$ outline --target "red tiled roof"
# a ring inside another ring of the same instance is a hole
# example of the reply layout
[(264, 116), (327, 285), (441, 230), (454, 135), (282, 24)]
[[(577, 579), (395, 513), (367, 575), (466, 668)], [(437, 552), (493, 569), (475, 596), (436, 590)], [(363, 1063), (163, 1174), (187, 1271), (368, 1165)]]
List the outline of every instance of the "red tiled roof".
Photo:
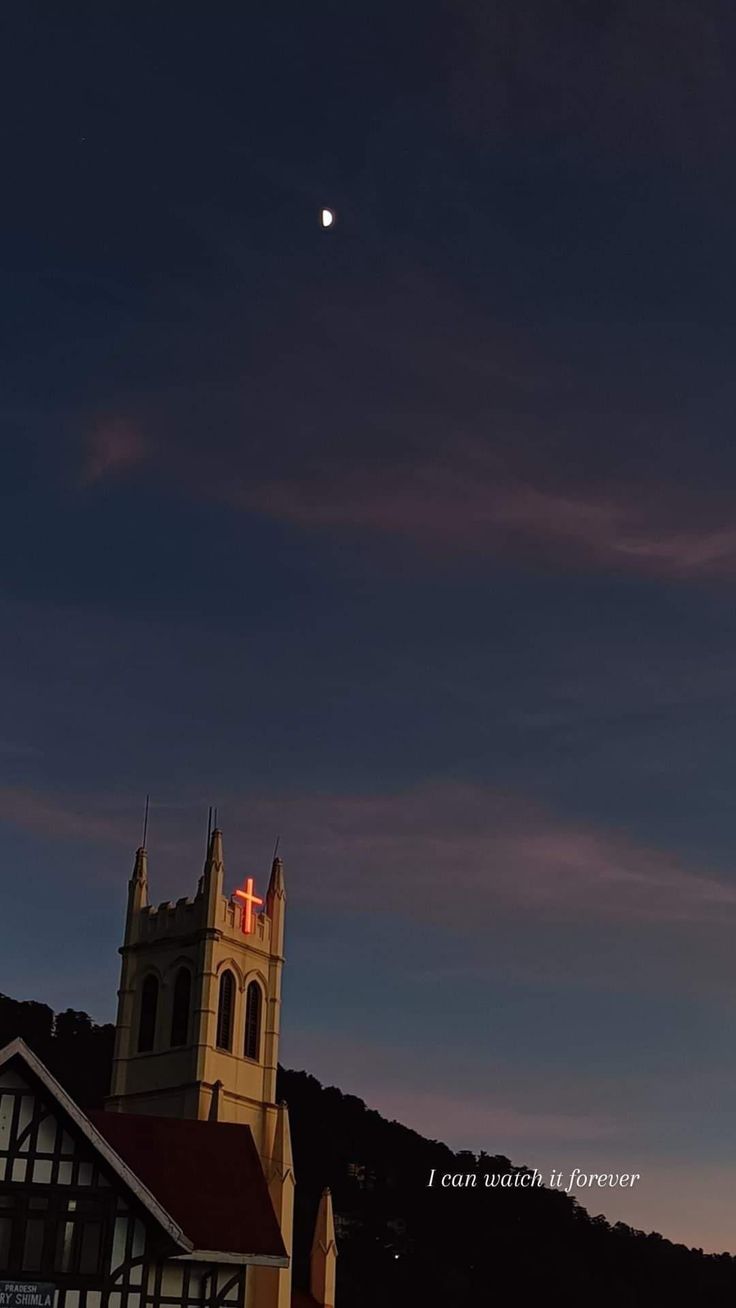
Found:
[(100, 1111), (88, 1112), (89, 1119), (117, 1153), (194, 1243), (195, 1249), (268, 1257), (287, 1257), (250, 1127), (238, 1124), (169, 1118)]

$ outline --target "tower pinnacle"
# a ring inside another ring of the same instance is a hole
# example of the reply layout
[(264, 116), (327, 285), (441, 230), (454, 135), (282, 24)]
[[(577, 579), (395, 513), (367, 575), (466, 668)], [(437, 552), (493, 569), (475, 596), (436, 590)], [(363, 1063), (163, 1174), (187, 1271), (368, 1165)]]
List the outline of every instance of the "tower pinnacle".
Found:
[(211, 834), (203, 874), (200, 884), (201, 890), (207, 904), (207, 920), (214, 922), (216, 907), (223, 894), (224, 874), (224, 865), (222, 831), (216, 827)]
[(128, 889), (128, 924), (130, 924), (131, 915), (148, 905), (148, 880), (147, 851), (143, 845), (136, 852), (133, 870)]
[(285, 895), (285, 890), (283, 865), (283, 861), (276, 856), (273, 861), (267, 892), (267, 902), (269, 909), (273, 899), (278, 896), (282, 899)]
[(322, 1193), (318, 1209), (310, 1258), (310, 1288), (312, 1296), (322, 1308), (334, 1308), (335, 1298), (336, 1265), (337, 1251), (331, 1193), (327, 1187)]

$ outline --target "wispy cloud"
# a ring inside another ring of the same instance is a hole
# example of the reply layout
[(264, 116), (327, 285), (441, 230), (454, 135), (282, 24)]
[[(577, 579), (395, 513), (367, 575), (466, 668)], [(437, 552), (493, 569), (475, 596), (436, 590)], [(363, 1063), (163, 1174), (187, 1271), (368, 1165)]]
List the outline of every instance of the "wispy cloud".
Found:
[(453, 457), (408, 467), (387, 467), (378, 472), (355, 470), (327, 479), (275, 481), (240, 490), (231, 486), (226, 495), (247, 507), (311, 528), (332, 528), (412, 541), (426, 550), (548, 567), (563, 566), (574, 571), (606, 569), (672, 578), (729, 577), (736, 576), (736, 528), (727, 520), (711, 521), (704, 505), (695, 500), (669, 508), (665, 486), (643, 501), (624, 485), (613, 490), (593, 487), (553, 490), (514, 478), (499, 478), (495, 461), (478, 453), (474, 458)]
[(122, 418), (111, 418), (97, 424), (87, 437), (85, 459), (82, 472), (82, 479), (85, 484), (93, 484), (117, 475), (142, 462), (147, 456), (147, 450), (142, 434), (135, 424)]
[[(397, 294), (396, 323), (384, 323), (374, 303), (365, 303), (363, 323), (339, 299), (314, 316), (311, 339), (283, 341), (278, 354), (258, 361), (259, 376), (233, 384), (231, 395), (213, 394), (203, 413), (179, 400), (136, 422), (103, 423), (90, 437), (83, 477), (91, 485), (147, 461), (151, 477), (178, 488), (183, 495), (225, 503), (240, 511), (294, 524), (304, 530), (405, 544), (431, 562), (520, 567), (543, 572), (603, 572), (685, 581), (736, 577), (736, 527), (727, 489), (731, 475), (727, 449), (715, 463), (700, 448), (701, 431), (684, 432), (663, 378), (612, 377), (609, 353), (623, 353), (632, 370), (631, 355), (646, 344), (634, 333), (623, 343), (611, 333), (580, 344), (585, 377), (576, 384), (558, 343), (530, 340), (510, 324), (480, 321), (451, 290), (420, 279)], [(673, 369), (685, 370), (686, 339), (663, 347)], [(663, 467), (657, 456), (664, 432), (677, 456)], [(438, 321), (444, 308), (457, 336), (449, 346)], [(616, 406), (607, 412), (604, 391), (618, 387)], [(157, 429), (156, 445), (144, 443), (140, 430)], [(355, 374), (350, 386), (333, 371), (339, 359), (341, 372)], [(308, 333), (297, 314), (290, 328)], [(698, 375), (697, 386), (708, 389), (713, 380)], [(293, 395), (299, 393), (300, 413), (295, 419)], [(692, 344), (696, 360), (704, 342)]]
[[(298, 793), (232, 797), (222, 805), (230, 844), (266, 847), (277, 830), (298, 859), (300, 896), (307, 902), (345, 911), (389, 912), (463, 930), (479, 930), (502, 906), (555, 922), (597, 920), (630, 922), (712, 924), (736, 921), (736, 883), (686, 866), (676, 857), (613, 832), (568, 821), (526, 800), (484, 786), (443, 784), (420, 786), (402, 793), (348, 796)], [(6, 787), (0, 791), (0, 818), (45, 836), (130, 844), (133, 806), (90, 798), (54, 796)], [(180, 860), (186, 845), (178, 832), (179, 812), (163, 808), (156, 813), (157, 851), (163, 862)]]
[(223, 359), (215, 344), (223, 335), (237, 339), (238, 323), (223, 322), (221, 305), (195, 306), (203, 335), (180, 343), (175, 379), (140, 404), (140, 413), (102, 423), (90, 435), (83, 478), (92, 485), (145, 461), (152, 477), (195, 499), (207, 499), (312, 530), (408, 544), (428, 557), (564, 572), (608, 572), (683, 580), (736, 577), (736, 528), (728, 489), (733, 477), (730, 447), (702, 436), (722, 423), (732, 389), (708, 332), (658, 323), (516, 322), (509, 311), (483, 311), (452, 278), (414, 265), (388, 268), (380, 293), (360, 269), (354, 285), (312, 285), (299, 271), (273, 270), (268, 330), (253, 344), (248, 365)]
[(93, 796), (65, 795), (46, 793), (29, 788), (5, 786), (0, 788), (0, 820), (44, 838), (59, 839), (122, 846), (129, 845), (130, 823), (114, 803)]

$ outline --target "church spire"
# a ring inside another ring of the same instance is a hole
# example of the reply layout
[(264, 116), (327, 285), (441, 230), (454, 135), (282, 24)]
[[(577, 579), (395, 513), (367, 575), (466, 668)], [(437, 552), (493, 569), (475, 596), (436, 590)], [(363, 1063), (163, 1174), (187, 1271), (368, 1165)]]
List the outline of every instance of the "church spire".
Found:
[[(294, 1198), (295, 1180), (287, 1104), (282, 1102), (278, 1105), (272, 1145), (269, 1159), (264, 1160), (264, 1164), (271, 1202), (279, 1224), (287, 1253), (290, 1259), (292, 1255)], [(277, 1289), (272, 1308), (291, 1308), (291, 1270), (280, 1269), (276, 1274)]]
[[(293, 1184), (293, 1158), (288, 1110), (286, 1103), (282, 1101), (277, 1108), (277, 1115), (271, 1157), (271, 1172), (270, 1181), (277, 1177), (279, 1185), (283, 1185), (284, 1181), (290, 1176)], [(274, 1207), (277, 1208), (275, 1200)]]
[(274, 950), (280, 957), (283, 953), (285, 908), (286, 894), (285, 889), (283, 861), (279, 858), (274, 856), (266, 897), (265, 911), (272, 922), (272, 939)]
[(148, 882), (147, 849), (142, 845), (136, 852), (133, 871), (128, 887), (128, 899), (127, 930), (129, 934), (133, 915), (148, 905)]
[(335, 1300), (336, 1265), (337, 1251), (331, 1193), (328, 1187), (322, 1193), (317, 1214), (310, 1258), (310, 1291), (320, 1308), (334, 1308)]
[(218, 865), (222, 868), (223, 862), (223, 851), (222, 832), (220, 828), (215, 828), (211, 833), (205, 865), (205, 877), (209, 868)]
[(283, 865), (283, 861), (278, 857), (274, 857), (267, 892), (267, 910), (270, 916), (270, 907), (274, 899), (277, 897), (284, 899), (285, 895), (285, 891)]
[(219, 901), (223, 894), (224, 874), (224, 866), (222, 832), (218, 827), (211, 832), (203, 874), (200, 884), (200, 889), (206, 901), (207, 907), (206, 914), (208, 922), (214, 922)]

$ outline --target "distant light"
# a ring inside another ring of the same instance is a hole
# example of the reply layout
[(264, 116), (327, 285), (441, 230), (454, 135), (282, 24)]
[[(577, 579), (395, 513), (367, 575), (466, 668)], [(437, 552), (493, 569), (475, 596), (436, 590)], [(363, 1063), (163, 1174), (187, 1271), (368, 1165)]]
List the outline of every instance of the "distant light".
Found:
[(323, 228), (327, 228), (333, 225), (335, 216), (332, 210), (325, 208), (324, 207), (321, 211), (321, 224)]

